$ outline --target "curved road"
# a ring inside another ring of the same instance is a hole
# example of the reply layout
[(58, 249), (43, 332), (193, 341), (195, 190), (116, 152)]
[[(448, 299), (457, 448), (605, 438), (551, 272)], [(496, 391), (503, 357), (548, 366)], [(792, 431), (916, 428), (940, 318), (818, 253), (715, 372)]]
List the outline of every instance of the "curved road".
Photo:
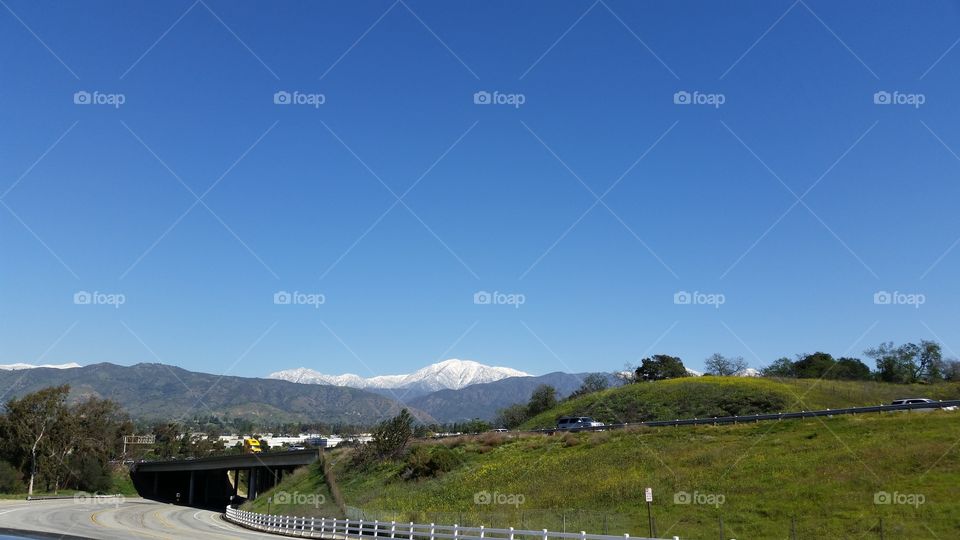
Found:
[(136, 498), (129, 498), (122, 501), (112, 499), (76, 501), (72, 499), (37, 501), (0, 501), (0, 529), (14, 529), (53, 533), (78, 537), (108, 540), (134, 539), (159, 540), (199, 539), (210, 540), (279, 538), (275, 535), (256, 532), (236, 526), (221, 519), (221, 513)]

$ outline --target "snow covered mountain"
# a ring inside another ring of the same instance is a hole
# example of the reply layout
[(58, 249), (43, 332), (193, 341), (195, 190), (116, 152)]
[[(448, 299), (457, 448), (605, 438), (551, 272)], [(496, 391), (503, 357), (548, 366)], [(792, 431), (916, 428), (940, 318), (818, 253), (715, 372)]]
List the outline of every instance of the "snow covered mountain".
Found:
[(19, 370), (39, 368), (69, 369), (82, 367), (81, 365), (76, 363), (54, 364), (35, 365), (24, 363), (17, 363), (13, 364), (0, 364), (0, 370)]
[(429, 365), (411, 374), (387, 375), (365, 378), (355, 374), (327, 375), (308, 368), (300, 368), (284, 370), (269, 374), (267, 378), (285, 380), (291, 382), (313, 384), (325, 384), (375, 390), (384, 390), (403, 389), (405, 394), (414, 393), (421, 394), (444, 389), (460, 389), (474, 384), (494, 382), (509, 377), (527, 377), (532, 375), (521, 371), (505, 367), (488, 366), (471, 360), (450, 359), (438, 363)]

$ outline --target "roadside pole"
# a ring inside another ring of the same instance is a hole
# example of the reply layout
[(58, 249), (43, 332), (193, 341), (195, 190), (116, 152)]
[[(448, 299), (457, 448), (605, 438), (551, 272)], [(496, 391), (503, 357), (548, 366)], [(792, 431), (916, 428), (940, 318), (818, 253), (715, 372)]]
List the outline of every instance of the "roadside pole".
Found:
[(645, 490), (645, 499), (647, 508), (648, 518), (649, 531), (649, 535), (652, 539), (654, 536), (654, 529), (651, 506), (653, 499), (652, 488), (648, 487)]

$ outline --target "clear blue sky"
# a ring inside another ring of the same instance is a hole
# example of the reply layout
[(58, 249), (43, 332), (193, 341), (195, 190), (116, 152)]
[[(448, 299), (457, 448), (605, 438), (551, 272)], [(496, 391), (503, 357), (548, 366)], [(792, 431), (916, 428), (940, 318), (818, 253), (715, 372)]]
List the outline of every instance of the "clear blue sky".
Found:
[[(884, 340), (942, 339), (950, 356), (960, 349), (958, 266), (960, 251), (960, 127), (960, 10), (954, 2), (621, 2), (266, 2), (60, 3), (2, 0), (0, 25), (0, 362), (165, 362), (196, 370), (254, 376), (296, 366), (366, 375), (408, 371), (449, 356), (538, 372), (618, 369), (651, 353), (675, 353), (696, 369), (711, 352), (743, 356), (757, 368), (783, 355), (816, 350), (855, 355)], [(325, 295), (322, 306), (273, 304), (277, 291)], [(723, 306), (674, 304), (679, 291), (723, 294)], [(124, 295), (121, 307), (73, 303), (78, 291)], [(522, 306), (473, 303), (478, 290), (523, 295)], [(321, 106), (273, 103), (277, 91), (324, 95)], [(923, 305), (873, 303), (878, 290), (923, 295)], [(522, 96), (522, 105), (474, 103), (478, 91)], [(122, 105), (73, 103), (82, 90), (104, 101), (119, 93)], [(673, 103), (680, 91), (721, 105)], [(897, 99), (923, 104), (874, 104), (880, 90)]]

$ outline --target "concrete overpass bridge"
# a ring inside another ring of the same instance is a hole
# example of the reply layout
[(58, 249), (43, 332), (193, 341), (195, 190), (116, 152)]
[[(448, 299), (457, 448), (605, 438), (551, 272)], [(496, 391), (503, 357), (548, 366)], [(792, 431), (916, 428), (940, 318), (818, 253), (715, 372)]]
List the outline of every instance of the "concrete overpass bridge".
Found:
[(319, 460), (321, 449), (268, 452), (256, 454), (251, 453), (215, 456), (201, 458), (143, 462), (136, 463), (131, 469), (131, 477), (138, 492), (142, 497), (155, 500), (200, 507), (224, 508), (233, 501), (256, 498), (258, 494), (278, 484), (285, 475), (302, 466), (311, 464)]

